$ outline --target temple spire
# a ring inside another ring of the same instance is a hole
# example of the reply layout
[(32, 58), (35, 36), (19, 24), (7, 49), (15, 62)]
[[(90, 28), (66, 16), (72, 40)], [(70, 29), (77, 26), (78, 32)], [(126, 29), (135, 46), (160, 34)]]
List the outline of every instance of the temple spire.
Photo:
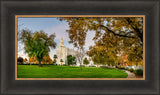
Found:
[(60, 46), (64, 46), (63, 37), (62, 39), (61, 37)]

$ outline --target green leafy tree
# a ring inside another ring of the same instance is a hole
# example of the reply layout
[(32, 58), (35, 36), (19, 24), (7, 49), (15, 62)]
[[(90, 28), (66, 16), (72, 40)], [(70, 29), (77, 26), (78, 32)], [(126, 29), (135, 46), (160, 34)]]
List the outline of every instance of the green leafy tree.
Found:
[(73, 55), (68, 55), (67, 58), (67, 64), (70, 65), (75, 65), (76, 63), (76, 57), (72, 56)]
[(60, 59), (61, 65), (62, 67), (63, 61), (64, 63), (63, 59)]
[(55, 54), (53, 58), (54, 58), (53, 63), (54, 64), (58, 61), (56, 59), (58, 58), (56, 54)]
[(89, 64), (89, 60), (85, 57), (83, 61), (83, 64), (88, 65)]
[(31, 31), (27, 30), (23, 30), (21, 34), (21, 38), (20, 38), (24, 44), (24, 48), (26, 54), (27, 53), (29, 57), (35, 57), (37, 61), (38, 60), (39, 61), (39, 65), (41, 68), (42, 64), (41, 66), (41, 61), (42, 61), (44, 56), (48, 56), (47, 55), (50, 50), (50, 46), (51, 48), (55, 48), (56, 47), (56, 43), (54, 42), (55, 34), (53, 34), (49, 36), (48, 35), (48, 34), (42, 31), (33, 33)]
[(53, 61), (53, 65), (56, 64), (56, 60), (54, 59)]

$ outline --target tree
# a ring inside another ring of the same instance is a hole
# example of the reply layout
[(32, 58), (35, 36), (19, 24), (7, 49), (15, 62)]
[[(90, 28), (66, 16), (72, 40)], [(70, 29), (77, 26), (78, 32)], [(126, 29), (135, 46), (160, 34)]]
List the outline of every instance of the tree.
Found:
[(17, 59), (17, 63), (23, 63), (23, 58), (22, 57), (18, 57)]
[(75, 65), (76, 63), (76, 57), (72, 56), (73, 55), (68, 55), (67, 58), (67, 64), (70, 65)]
[(21, 34), (21, 38), (20, 38), (24, 44), (25, 48), (24, 46), (25, 53), (27, 53), (29, 57), (35, 57), (37, 61), (38, 59), (39, 63), (39, 67), (43, 66), (41, 65), (41, 61), (42, 61), (44, 56), (48, 56), (47, 55), (50, 50), (50, 46), (51, 48), (55, 48), (56, 47), (56, 43), (54, 42), (55, 34), (53, 34), (49, 36), (48, 35), (48, 34), (42, 31), (33, 33), (31, 31), (27, 30), (23, 30)]
[(84, 49), (78, 49), (78, 52), (76, 52), (76, 55), (75, 55), (77, 59), (77, 60), (80, 64), (80, 70), (82, 70), (82, 65), (83, 59), (85, 55), (85, 53)]
[(43, 62), (44, 63), (51, 64), (52, 63), (52, 59), (50, 57), (48, 53), (47, 54), (47, 55), (43, 57), (42, 63)]
[(27, 58), (26, 57), (23, 61), (23, 63), (27, 62)]
[(69, 43), (72, 43), (74, 46), (75, 48), (76, 46), (77, 50), (76, 56), (77, 60), (80, 64), (80, 70), (82, 70), (82, 66), (83, 58), (85, 54), (85, 52), (84, 47), (86, 38), (86, 34), (88, 30), (86, 30), (85, 26), (80, 22), (76, 21), (72, 21), (73, 19), (72, 20), (69, 18), (60, 18), (60, 20), (67, 20), (70, 27), (70, 29), (65, 31), (68, 32), (70, 40)]
[[(96, 33), (94, 38), (93, 39), (94, 41), (100, 43), (98, 44), (102, 44), (99, 46), (104, 46), (104, 47), (108, 46), (108, 48), (111, 52), (112, 51), (116, 50), (117, 54), (121, 53), (121, 51), (124, 51), (123, 54), (129, 55), (128, 58), (129, 59), (133, 58), (132, 59), (136, 60), (136, 58), (139, 58), (139, 61), (142, 61), (143, 57), (143, 18), (141, 17), (69, 17), (65, 18), (60, 18), (60, 20), (65, 20), (68, 22), (69, 26), (70, 29), (66, 31), (68, 32), (70, 37), (71, 43), (82, 46), (85, 45), (80, 43), (81, 42), (86, 43), (84, 42), (83, 42), (85, 37), (86, 37), (87, 32), (91, 31), (91, 32), (95, 31)], [(82, 37), (82, 42), (81, 40)], [(136, 53), (133, 52), (138, 52)], [(133, 53), (134, 53), (134, 55), (132, 54)], [(112, 56), (112, 53), (111, 54)], [(137, 57), (134, 57), (135, 56)]]
[(62, 67), (63, 63), (63, 59), (60, 59), (61, 65)]
[(107, 63), (108, 56), (107, 53), (103, 47), (95, 45), (95, 46), (90, 47), (89, 51), (87, 53), (92, 59), (94, 63), (94, 64), (99, 65), (103, 64), (102, 65), (108, 64)]
[(88, 59), (85, 57), (83, 61), (83, 64), (88, 65), (89, 63)]
[(36, 61), (35, 57), (30, 57), (29, 59), (29, 63), (35, 63)]
[(56, 60), (54, 59), (53, 61), (53, 65), (56, 64)]
[(54, 64), (58, 61), (55, 60), (58, 58), (56, 54), (55, 54), (53, 58), (54, 58), (53, 64)]

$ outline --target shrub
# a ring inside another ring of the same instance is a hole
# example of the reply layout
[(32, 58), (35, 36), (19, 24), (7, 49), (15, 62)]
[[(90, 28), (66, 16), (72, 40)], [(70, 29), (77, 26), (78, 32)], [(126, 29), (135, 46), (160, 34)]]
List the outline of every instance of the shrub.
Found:
[(128, 70), (131, 72), (133, 72), (135, 70), (132, 68)]
[(81, 67), (85, 67), (85, 65), (80, 65)]
[(18, 62), (18, 65), (26, 65), (22, 62)]
[(134, 73), (137, 75), (143, 75), (143, 70), (141, 69), (136, 69), (138, 70), (134, 70)]
[(112, 66), (115, 66), (115, 63), (111, 63)]
[(126, 69), (123, 67), (117, 67), (120, 69)]
[(122, 66), (118, 66), (116, 67), (120, 69), (121, 67)]
[(128, 70), (130, 68), (126, 67), (125, 70)]
[(99, 66), (102, 68), (107, 68), (107, 66)]
[(33, 65), (39, 65), (37, 64), (30, 64)]
[(97, 66), (91, 65), (88, 67), (95, 67)]
[(70, 65), (76, 65), (76, 57), (72, 56), (73, 55), (68, 55), (67, 58), (67, 64)]
[(88, 65), (89, 64), (89, 60), (85, 57), (84, 61), (83, 59), (83, 64)]
[(63, 66), (68, 66), (65, 64), (63, 64)]

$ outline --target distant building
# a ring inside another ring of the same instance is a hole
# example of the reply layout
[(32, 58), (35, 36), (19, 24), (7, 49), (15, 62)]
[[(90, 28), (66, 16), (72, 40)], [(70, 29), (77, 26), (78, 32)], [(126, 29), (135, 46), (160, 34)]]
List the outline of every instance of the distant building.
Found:
[[(63, 38), (62, 40), (61, 38), (60, 44), (57, 49), (56, 53), (57, 57), (57, 64), (60, 65), (67, 64), (67, 56), (70, 55), (75, 56), (76, 58), (76, 53), (78, 52), (72, 49), (70, 49), (64, 46)], [(60, 61), (63, 60), (63, 62)]]
[[(77, 57), (76, 56), (78, 52), (76, 50), (72, 49), (70, 49), (64, 46), (64, 43), (62, 38), (56, 52), (57, 58), (57, 65), (60, 65), (67, 64), (67, 56), (69, 55), (73, 55), (71, 56)], [(86, 57), (87, 57), (90, 62), (90, 64), (93, 64), (92, 60), (90, 60), (89, 56), (85, 55), (83, 59)], [(78, 65), (80, 65), (78, 61), (75, 63)], [(63, 61), (64, 62), (61, 61), (62, 59)], [(77, 59), (78, 58), (76, 58), (76, 59)]]

